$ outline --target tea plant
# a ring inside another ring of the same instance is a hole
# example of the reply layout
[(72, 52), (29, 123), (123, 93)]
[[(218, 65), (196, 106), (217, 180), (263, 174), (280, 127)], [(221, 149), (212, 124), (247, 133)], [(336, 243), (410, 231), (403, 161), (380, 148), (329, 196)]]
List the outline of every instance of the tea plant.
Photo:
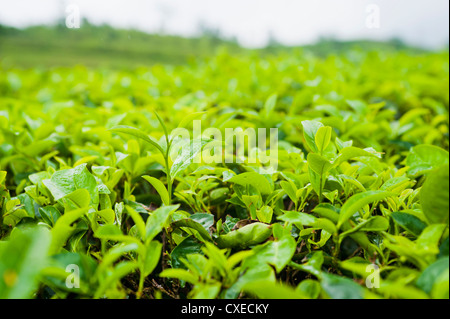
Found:
[[(323, 59), (300, 53), (263, 58), (250, 55), (232, 56), (224, 52), (212, 58), (177, 67), (159, 65), (130, 71), (92, 70), (81, 67), (40, 70), (1, 69), (0, 80), (0, 298), (295, 298), (306, 299), (419, 298), (449, 299), (449, 185), (448, 52), (411, 55), (402, 52), (380, 53), (352, 51)], [(242, 162), (196, 160), (214, 140), (211, 135), (195, 136), (194, 120), (223, 133), (228, 129), (278, 129), (278, 168), (271, 174), (261, 173), (262, 163), (248, 160), (253, 149), (246, 147)], [(177, 136), (176, 129), (186, 128), (193, 133), (189, 138)], [(188, 145), (188, 152), (179, 150)]]

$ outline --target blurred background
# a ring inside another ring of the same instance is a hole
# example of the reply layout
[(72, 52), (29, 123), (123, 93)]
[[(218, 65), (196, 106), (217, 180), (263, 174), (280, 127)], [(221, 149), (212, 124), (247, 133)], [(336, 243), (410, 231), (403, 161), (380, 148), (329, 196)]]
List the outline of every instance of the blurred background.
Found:
[(0, 63), (9, 67), (70, 66), (78, 64), (95, 67), (101, 66), (123, 68), (157, 63), (182, 64), (193, 58), (207, 57), (224, 48), (232, 53), (251, 51), (261, 54), (270, 54), (293, 49), (307, 50), (319, 55), (335, 54), (352, 47), (370, 50), (408, 50), (414, 52), (448, 50), (449, 36), (449, 0), (317, 0), (156, 0), (14, 0), (0, 0)]

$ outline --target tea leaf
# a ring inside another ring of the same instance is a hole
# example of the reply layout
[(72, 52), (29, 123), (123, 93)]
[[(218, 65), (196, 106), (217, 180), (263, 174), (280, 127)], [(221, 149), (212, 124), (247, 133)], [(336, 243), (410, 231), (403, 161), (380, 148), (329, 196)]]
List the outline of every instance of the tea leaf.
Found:
[(169, 206), (171, 201), (170, 196), (164, 184), (159, 180), (153, 177), (149, 176), (141, 176), (152, 185), (158, 193), (159, 194), (164, 205)]
[(385, 199), (390, 196), (393, 196), (393, 194), (388, 192), (378, 191), (367, 191), (369, 192), (360, 193), (351, 197), (351, 198), (347, 200), (341, 209), (337, 226), (338, 230), (342, 225), (342, 224), (350, 218), (361, 209), (365, 206), (369, 204), (377, 201), (381, 201)]
[(443, 149), (432, 145), (419, 145), (412, 148), (406, 159), (406, 165), (409, 166), (409, 174), (416, 176), (422, 175), (445, 164), (449, 164), (449, 153)]
[(420, 198), (424, 214), (431, 223), (447, 223), (449, 219), (449, 165), (444, 165), (429, 174), (420, 192)]

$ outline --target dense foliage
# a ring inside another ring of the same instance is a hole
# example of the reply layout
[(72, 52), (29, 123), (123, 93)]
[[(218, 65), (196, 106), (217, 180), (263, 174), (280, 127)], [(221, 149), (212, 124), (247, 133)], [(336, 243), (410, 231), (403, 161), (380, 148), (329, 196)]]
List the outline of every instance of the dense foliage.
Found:
[[(420, 54), (351, 51), (322, 59), (302, 53), (272, 57), (222, 55), (183, 66), (156, 66), (123, 71), (93, 70), (81, 67), (40, 70), (0, 69), (0, 298), (318, 298), (449, 298), (449, 153), (449, 73), (448, 52)], [(272, 175), (259, 174), (258, 164), (196, 164), (189, 161), (202, 150), (194, 148), (191, 154), (170, 155), (177, 143), (190, 143), (168, 135), (176, 127), (192, 128), (193, 120), (201, 120), (203, 128), (279, 128), (278, 170)]]

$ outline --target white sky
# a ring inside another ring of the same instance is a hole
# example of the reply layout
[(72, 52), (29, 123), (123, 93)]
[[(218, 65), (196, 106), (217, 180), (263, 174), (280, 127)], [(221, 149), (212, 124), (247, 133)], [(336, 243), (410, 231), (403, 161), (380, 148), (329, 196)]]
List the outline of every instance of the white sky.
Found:
[[(155, 33), (163, 28), (166, 33), (190, 36), (198, 32), (200, 23), (219, 28), (224, 35), (237, 37), (241, 44), (252, 47), (264, 46), (272, 33), (283, 44), (293, 45), (313, 43), (322, 36), (331, 36), (344, 40), (364, 38), (382, 40), (398, 37), (411, 44), (427, 47), (439, 48), (449, 43), (449, 0), (443, 0), (0, 0), (0, 23), (18, 27), (53, 22), (64, 14), (66, 5), (74, 3), (79, 6), (82, 17), (87, 17), (93, 24), (107, 23), (117, 27), (134, 28)], [(380, 29), (370, 29), (365, 26), (368, 15), (366, 9), (369, 4), (376, 4), (380, 9)]]

